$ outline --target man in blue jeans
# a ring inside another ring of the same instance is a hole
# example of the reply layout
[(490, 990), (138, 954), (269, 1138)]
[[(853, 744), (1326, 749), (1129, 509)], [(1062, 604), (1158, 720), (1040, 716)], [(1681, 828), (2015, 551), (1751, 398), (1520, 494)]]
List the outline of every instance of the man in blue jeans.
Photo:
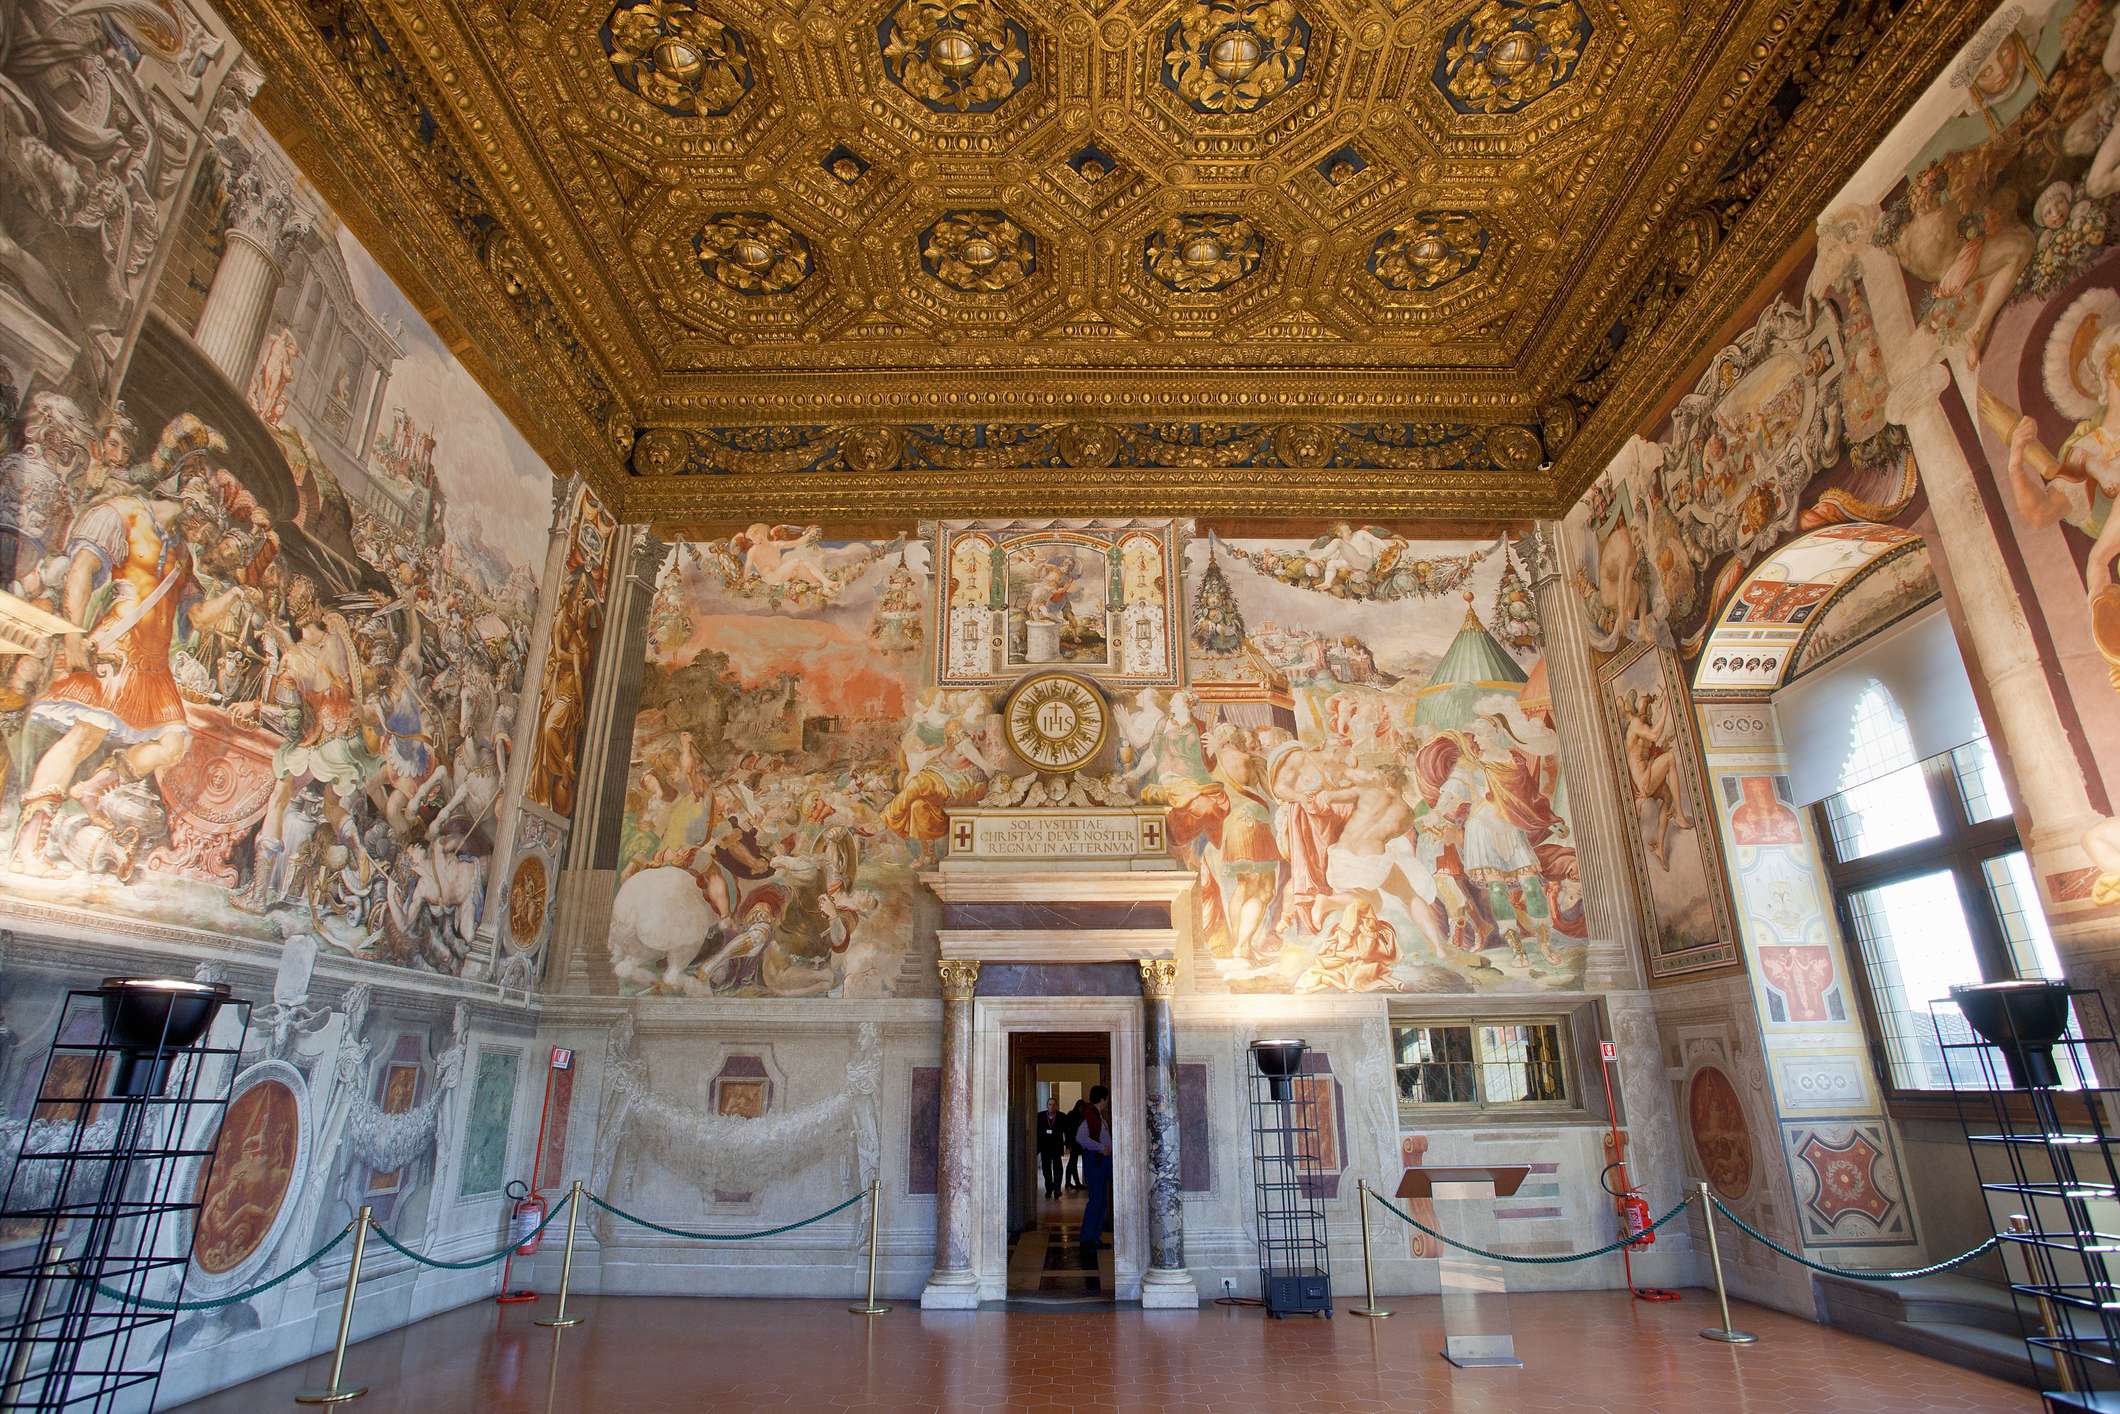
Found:
[(1087, 1193), (1080, 1235), (1080, 1244), (1086, 1265), (1094, 1261), (1094, 1252), (1104, 1246), (1103, 1235), (1110, 1225), (1111, 1184), (1112, 1176), (1111, 1123), (1105, 1108), (1109, 1091), (1104, 1085), (1093, 1086), (1076, 1140), (1083, 1153), (1083, 1178)]

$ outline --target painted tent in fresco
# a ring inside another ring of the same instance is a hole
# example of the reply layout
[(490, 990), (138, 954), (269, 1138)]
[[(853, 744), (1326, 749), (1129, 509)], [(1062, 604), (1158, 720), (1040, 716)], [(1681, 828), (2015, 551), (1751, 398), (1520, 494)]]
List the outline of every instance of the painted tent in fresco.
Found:
[[(300, 935), (351, 957), (455, 974), (472, 959), (508, 767), (546, 533), (551, 475), (263, 130), (246, 120), (223, 141), (190, 197), (200, 218), (168, 233), (163, 274), (117, 388), (99, 389), (92, 359), (70, 374), (9, 361), (0, 580), (18, 612), (50, 627), (38, 649), (0, 659), (0, 886), (17, 908), (165, 925), (267, 941)], [(269, 249), (276, 261), (258, 281), (215, 281), (219, 261)]]
[(1196, 872), (1194, 937), (1210, 975), (1235, 991), (1459, 992), (1580, 986), (1586, 923), (1531, 595), (1509, 542), (1412, 542), (1373, 528), (1339, 526), (1311, 541), (1196, 539), (1188, 552), (1188, 688), (1166, 695), (1145, 689), (1120, 717), (1128, 750), (1143, 763), (1149, 798), (1171, 806), (1171, 836)]

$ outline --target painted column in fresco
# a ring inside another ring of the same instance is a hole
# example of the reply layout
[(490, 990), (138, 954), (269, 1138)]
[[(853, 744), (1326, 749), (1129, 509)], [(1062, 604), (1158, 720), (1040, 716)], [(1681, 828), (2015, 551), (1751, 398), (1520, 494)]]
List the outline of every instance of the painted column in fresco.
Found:
[[(1148, 1220), (1149, 1270), (1144, 1279), (1143, 1304), (1149, 1304), (1149, 1286), (1191, 1285), (1183, 1270), (1185, 1264), (1180, 1186), (1180, 1146), (1173, 1005), (1177, 969), (1174, 960), (1140, 960), (1145, 1013), (1144, 1056), (1149, 1193)], [(1186, 1304), (1198, 1304), (1196, 1295)]]
[[(514, 861), (525, 779), (533, 755), (554, 611), (563, 590), (572, 505), (578, 477), (554, 478), (551, 489), (552, 501), (545, 561), (542, 570), (522, 684), (514, 716), (522, 746), (510, 759), (497, 816), (496, 848), (488, 864), (487, 899), (502, 900)], [(497, 956), (502, 908), (488, 907), (481, 919), (478, 936), (488, 945), (489, 958)]]
[(229, 199), (225, 245), (193, 337), (203, 351), (239, 389), (247, 387), (282, 277), (282, 257), (286, 248), (306, 230), (306, 222), (297, 209), (288, 188), (253, 171), (238, 179)]
[(643, 638), (647, 621), (646, 609), (667, 550), (643, 525), (618, 527), (603, 632), (592, 677), (580, 752), (576, 810), (555, 904), (557, 915), (553, 943), (558, 955), (548, 974), (564, 991), (604, 994), (618, 991), (604, 939), (616, 886), (615, 875), (594, 867), (602, 839), (623, 829), (623, 787), (606, 799), (609, 758), (613, 750), (631, 751), (630, 723), (620, 721), (620, 701), (635, 701), (644, 668)]
[(1941, 401), (1952, 379), (1932, 337), (1918, 332), (1900, 269), (1888, 251), (1872, 247), (1857, 255), (1892, 387), (1886, 415), (1906, 429), (1935, 527), (1937, 546), (1948, 567), (1966, 635), (1971, 641), (1996, 721), (1989, 724), (2014, 767), (2014, 783), (2030, 825), (2024, 840), (2039, 878), (2084, 864), (2080, 838), (2097, 822), (2021, 601), (2009, 576), (1973, 467)]
[(936, 1204), (936, 1264), (921, 1297), (922, 1308), (976, 1309), (979, 1299), (977, 1277), (972, 1265), (974, 1208), (972, 1189), (973, 1112), (972, 1105), (973, 999), (980, 968), (978, 961), (945, 959), (938, 963), (943, 1000), (943, 1024)]
[(1603, 734), (1580, 601), (1568, 591), (1559, 567), (1565, 560), (1559, 523), (1539, 522), (1524, 542), (1554, 713), (1559, 752), (1582, 879), (1611, 882), (1606, 886), (1584, 887), (1583, 898), (1590, 942), (1583, 985), (1587, 990), (1632, 989), (1643, 987), (1641, 924), (1635, 892), (1621, 883), (1630, 876), (1622, 801), (1612, 765), (1601, 749)]

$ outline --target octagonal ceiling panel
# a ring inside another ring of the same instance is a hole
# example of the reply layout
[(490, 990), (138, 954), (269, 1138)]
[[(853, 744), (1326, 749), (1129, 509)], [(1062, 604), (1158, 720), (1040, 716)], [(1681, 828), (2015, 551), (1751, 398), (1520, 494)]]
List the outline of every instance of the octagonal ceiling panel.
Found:
[(1672, 0), (1110, 0), (229, 0), (232, 21), (271, 74), (260, 112), (300, 151), (332, 153), (312, 174), (357, 231), (521, 378), (532, 438), (558, 463), (582, 466), (628, 514), (683, 517), (1078, 512), (1091, 492), (1102, 510), (1489, 515), (1553, 511), (1633, 426), (1689, 330), (1708, 331), (1794, 239), (1832, 188), (1985, 13), (1979, 0), (1725, 0), (1683, 12)]

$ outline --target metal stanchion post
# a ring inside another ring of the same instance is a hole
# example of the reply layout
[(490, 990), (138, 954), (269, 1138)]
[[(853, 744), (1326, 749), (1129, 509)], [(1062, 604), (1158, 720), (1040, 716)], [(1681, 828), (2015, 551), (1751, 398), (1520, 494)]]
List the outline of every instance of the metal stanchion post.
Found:
[(357, 1293), (362, 1271), (367, 1233), (373, 1222), (371, 1206), (363, 1204), (354, 1221), (354, 1245), (341, 1309), (329, 1383), (322, 1387), (312, 1387), (301, 1390), (294, 1396), (296, 1403), (328, 1405), (346, 1402), (365, 1395), (367, 1386), (346, 1386), (342, 1384), (343, 1369)]
[(1371, 1319), (1387, 1318), (1394, 1314), (1392, 1310), (1378, 1307), (1375, 1300), (1371, 1246), (1369, 1203), (1370, 1193), (1366, 1179), (1358, 1180), (1358, 1193), (1365, 1293), (1364, 1304), (1352, 1309), (1352, 1314)]
[(857, 1314), (874, 1315), (887, 1313), (893, 1308), (876, 1300), (876, 1283), (878, 1259), (878, 1240), (880, 1197), (880, 1179), (873, 1178), (869, 1187), (870, 1220), (867, 1294), (865, 1303), (849, 1306), (849, 1312)]
[[(2061, 1391), (2073, 1393), (2077, 1388), (2069, 1357), (2058, 1347), (2062, 1334), (2056, 1310), (2050, 1298), (2042, 1295), (2035, 1298), (2038, 1311), (2046, 1336), (2057, 1343), (2050, 1351), (2053, 1358), (2057, 1386)], [(2012, 1214), (2008, 1220), (2009, 1230), (2013, 1233), (2023, 1233), (2030, 1230), (2030, 1220), (2026, 1214)], [(2033, 1273), (2031, 1280), (2037, 1282), (2036, 1269), (2028, 1260), (2027, 1267)], [(2009, 1267), (2005, 1259), (2005, 1272), (2007, 1277)]]
[(30, 1399), (26, 1388), (29, 1378), (29, 1369), (48, 1294), (50, 1275), (63, 1265), (64, 1252), (62, 1243), (54, 1238), (46, 1244), (23, 1306), (20, 1324), (21, 1335), (13, 1347), (4, 1382), (0, 1382), (0, 1408), (26, 1407), (43, 1399), (41, 1391), (34, 1402)]
[(1702, 1329), (1699, 1333), (1702, 1338), (1729, 1344), (1744, 1344), (1757, 1342), (1757, 1335), (1732, 1329), (1714, 1214), (1714, 1200), (1708, 1183), (1704, 1181), (1699, 1185), (1712, 1268), (1722, 1321), (1721, 1327)]
[(539, 1326), (558, 1329), (580, 1324), (583, 1318), (568, 1316), (566, 1311), (576, 1241), (577, 1227), (583, 1199), (583, 1183), (578, 1177), (569, 1188), (569, 1209), (562, 1267), (562, 1275), (555, 1315), (550, 1318), (542, 1318), (535, 1321)]

